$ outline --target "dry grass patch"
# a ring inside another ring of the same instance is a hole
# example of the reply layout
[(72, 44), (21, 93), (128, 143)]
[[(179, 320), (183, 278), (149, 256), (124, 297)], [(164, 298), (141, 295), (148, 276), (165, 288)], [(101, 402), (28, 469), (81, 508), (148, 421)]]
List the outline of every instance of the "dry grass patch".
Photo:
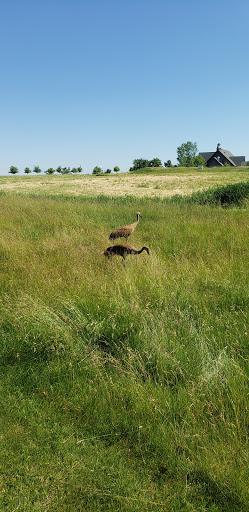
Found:
[(244, 181), (248, 181), (249, 171), (245, 168), (240, 168), (224, 170), (206, 170), (201, 172), (196, 169), (183, 169), (177, 168), (169, 171), (161, 169), (152, 171), (148, 175), (144, 174), (122, 173), (118, 175), (110, 175), (98, 176), (86, 175), (76, 176), (72, 175), (36, 176), (16, 176), (0, 177), (0, 190), (9, 193), (26, 195), (31, 193), (36, 195), (61, 195), (88, 196), (95, 197), (101, 195), (112, 196), (114, 197), (132, 195), (140, 198), (145, 197), (158, 197), (162, 199), (177, 194), (185, 195), (212, 187)]

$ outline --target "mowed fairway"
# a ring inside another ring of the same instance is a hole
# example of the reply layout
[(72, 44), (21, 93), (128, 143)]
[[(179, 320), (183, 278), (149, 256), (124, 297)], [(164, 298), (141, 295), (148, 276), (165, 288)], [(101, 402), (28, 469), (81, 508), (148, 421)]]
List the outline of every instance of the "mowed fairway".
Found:
[[(0, 454), (0, 510), (25, 512), (118, 511), (137, 512), (150, 511), (233, 512), (248, 510), (248, 294), (249, 290), (248, 253), (248, 202), (227, 208), (141, 197), (129, 192), (128, 197), (119, 197), (115, 194), (78, 194), (72, 176), (21, 177), (0, 178), (3, 193), (0, 197), (0, 363), (1, 367)], [(135, 221), (138, 210), (143, 216), (129, 241), (139, 249), (144, 245), (150, 246), (151, 253), (127, 257), (125, 266), (119, 256), (107, 261), (101, 253), (111, 244), (107, 237), (113, 229)], [(50, 183), (44, 193), (45, 186), (27, 187), (37, 180)], [(243, 170), (235, 181), (245, 181)], [(61, 183), (62, 189), (52, 186), (57, 179)], [(122, 177), (110, 176), (113, 183)]]

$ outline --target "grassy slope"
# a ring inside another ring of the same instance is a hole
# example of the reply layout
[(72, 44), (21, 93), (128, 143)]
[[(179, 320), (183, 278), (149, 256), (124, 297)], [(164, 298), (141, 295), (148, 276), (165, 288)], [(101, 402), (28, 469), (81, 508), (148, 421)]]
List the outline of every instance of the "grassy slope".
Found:
[(38, 196), (50, 194), (58, 195), (61, 194), (71, 197), (76, 195), (95, 197), (102, 194), (103, 195), (117, 197), (130, 195), (138, 197), (150, 197), (161, 198), (170, 197), (176, 194), (188, 195), (197, 191), (226, 184), (232, 184), (238, 182), (244, 182), (249, 180), (249, 167), (243, 167), (239, 168), (207, 169), (199, 171), (195, 168), (177, 168), (167, 169), (163, 168), (147, 169), (143, 169), (138, 172), (122, 173), (115, 175), (92, 176), (90, 175), (60, 175), (50, 176), (44, 175), (18, 176), (0, 176), (0, 192), (28, 195)]
[[(248, 466), (246, 462), (247, 434), (247, 386), (248, 236), (248, 209), (224, 209), (194, 204), (177, 204), (144, 200), (79, 200), (2, 196), (0, 205), (1, 315), (1, 483), (2, 509), (9, 511), (84, 511), (162, 511), (240, 511), (247, 509)], [(144, 216), (131, 240), (138, 247), (146, 243), (151, 248), (152, 256), (131, 257), (123, 267), (121, 260), (105, 261), (101, 253), (108, 245), (108, 234), (116, 226), (129, 222), (139, 208)]]
[(140, 175), (147, 174), (159, 176), (160, 175), (190, 175), (195, 172), (197, 175), (208, 174), (212, 174), (217, 176), (221, 175), (226, 177), (230, 175), (237, 175), (245, 172), (249, 172), (248, 167), (229, 167), (225, 166), (220, 168), (212, 168), (204, 167), (201, 171), (196, 167), (180, 167), (172, 167), (168, 168), (162, 167), (152, 167), (154, 168), (147, 167), (135, 170), (136, 171), (130, 171), (131, 175), (135, 174)]

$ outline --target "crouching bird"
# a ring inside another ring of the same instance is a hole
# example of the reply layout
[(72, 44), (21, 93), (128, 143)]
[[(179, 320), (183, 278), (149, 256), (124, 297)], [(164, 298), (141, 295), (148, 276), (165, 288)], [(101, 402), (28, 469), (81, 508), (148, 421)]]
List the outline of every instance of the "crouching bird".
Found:
[(143, 218), (142, 217), (140, 212), (137, 212), (137, 221), (132, 224), (125, 226), (123, 226), (117, 229), (111, 233), (109, 239), (111, 240), (115, 240), (122, 237), (126, 239), (132, 234), (136, 227), (139, 221), (139, 217)]
[(138, 250), (133, 246), (129, 244), (117, 244), (106, 249), (103, 254), (107, 257), (109, 258), (113, 256), (114, 255), (118, 255), (125, 259), (127, 255), (131, 254), (138, 255), (136, 254), (141, 254), (144, 250), (146, 251), (148, 255), (150, 255), (150, 251), (148, 247), (147, 246), (143, 246), (140, 250)]

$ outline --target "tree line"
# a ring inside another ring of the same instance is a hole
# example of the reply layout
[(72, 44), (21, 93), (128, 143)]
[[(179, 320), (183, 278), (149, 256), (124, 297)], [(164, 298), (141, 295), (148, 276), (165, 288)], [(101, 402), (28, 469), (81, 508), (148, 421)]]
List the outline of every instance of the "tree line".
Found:
[[(205, 167), (206, 163), (204, 159), (201, 155), (197, 155), (198, 150), (196, 142), (188, 141), (177, 148), (177, 155), (178, 165), (174, 165), (174, 167), (180, 166), (187, 167), (197, 167), (201, 165)], [(163, 167), (161, 160), (159, 158), (155, 158), (151, 160), (144, 159), (140, 158), (133, 161), (133, 166), (128, 171), (133, 171), (139, 169), (153, 167)], [(173, 167), (171, 160), (164, 161), (164, 167)]]
[[(99, 175), (110, 174), (112, 172), (110, 168), (106, 169), (106, 171), (103, 171), (101, 167), (97, 166), (93, 169), (92, 174), (95, 175)], [(116, 165), (113, 169), (114, 172), (116, 173), (120, 171), (120, 168), (117, 166)]]
[[(59, 166), (55, 169), (53, 168), (49, 168), (43, 173), (47, 174), (52, 175), (55, 173), (64, 174), (72, 174), (81, 173), (83, 169), (82, 168), (81, 166), (77, 167), (69, 168), (71, 167), (63, 167)], [(96, 175), (107, 174), (111, 173), (113, 171), (110, 169), (106, 169), (106, 171), (103, 171), (101, 167), (97, 166), (93, 168), (92, 174)], [(28, 167), (25, 168), (24, 171), (25, 174), (29, 174), (33, 172), (37, 174), (39, 174), (43, 172), (40, 167), (37, 165), (32, 170)], [(15, 174), (19, 173), (18, 167), (14, 166), (10, 166), (10, 168), (9, 173), (14, 175)], [(116, 173), (120, 171), (120, 167), (116, 166), (112, 169)]]
[[(197, 154), (198, 150), (196, 142), (187, 141), (187, 142), (180, 145), (177, 149), (177, 158), (178, 164), (174, 166), (191, 167), (205, 166), (206, 162), (202, 156)], [(133, 167), (130, 167), (129, 171), (133, 171), (144, 168), (163, 167), (173, 167), (172, 163), (170, 159), (166, 161), (162, 165), (162, 161), (158, 158), (154, 158), (151, 160), (141, 158), (133, 160)], [(64, 174), (74, 174), (83, 172), (81, 166), (72, 168), (59, 166), (57, 169), (49, 168), (44, 172), (51, 175), (55, 173)], [(104, 172), (100, 166), (95, 166), (92, 172), (93, 175), (111, 174), (112, 170), (108, 168)], [(24, 174), (30, 174), (31, 172), (38, 174), (42, 172), (39, 166), (35, 165), (32, 172), (29, 166), (24, 169)], [(11, 165), (9, 173), (13, 174), (17, 174), (19, 171), (17, 167)], [(116, 173), (120, 171), (120, 167), (116, 166), (112, 169)]]
[[(59, 166), (55, 169), (53, 168), (49, 168), (45, 171), (45, 174), (53, 174), (56, 172), (60, 174), (67, 174), (74, 173), (72, 174), (80, 173), (82, 172), (82, 168), (81, 166), (77, 167), (73, 167), (72, 169), (69, 167), (63, 167)], [(25, 174), (29, 174), (32, 172), (39, 174), (43, 171), (41, 169), (37, 164), (32, 170), (28, 167), (25, 168), (24, 171)], [(9, 173), (14, 174), (20, 173), (17, 167), (15, 166), (10, 166), (10, 168)]]

